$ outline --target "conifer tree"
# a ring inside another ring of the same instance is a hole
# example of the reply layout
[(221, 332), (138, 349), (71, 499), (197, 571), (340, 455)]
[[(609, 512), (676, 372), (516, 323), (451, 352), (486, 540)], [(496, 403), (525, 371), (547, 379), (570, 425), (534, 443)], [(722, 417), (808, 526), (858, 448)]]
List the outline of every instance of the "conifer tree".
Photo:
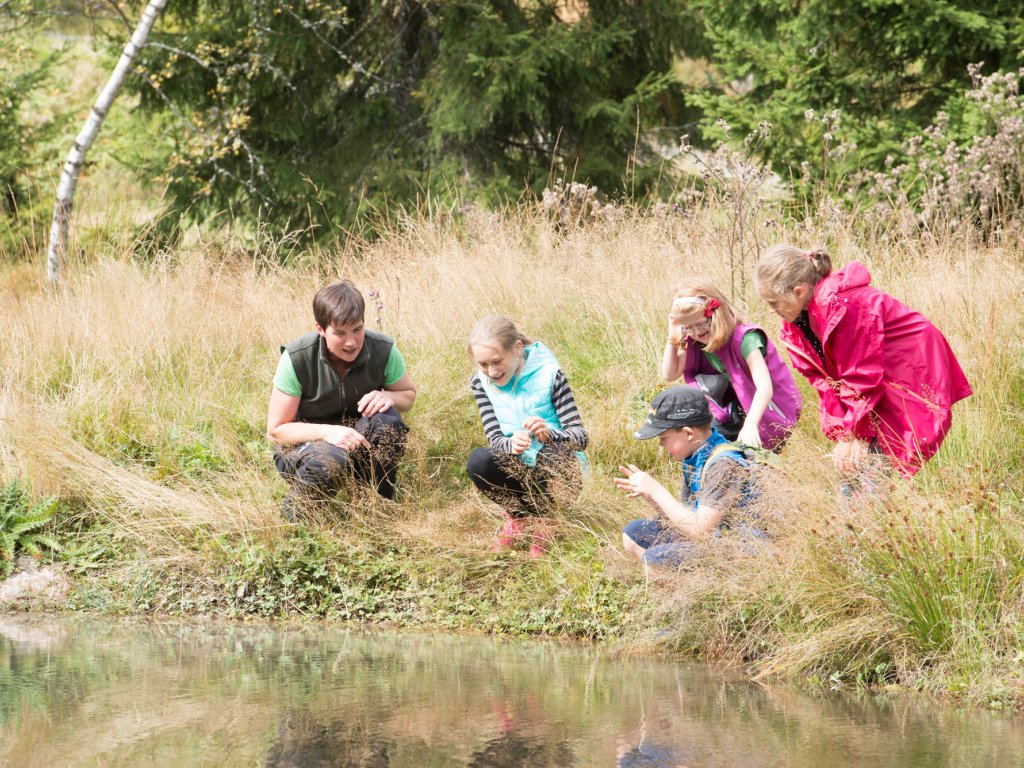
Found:
[(460, 194), (492, 202), (543, 186), (551, 170), (594, 184), (613, 194), (624, 189), (624, 181), (639, 193), (653, 185), (661, 163), (647, 129), (691, 120), (672, 69), (676, 50), (695, 27), (678, 0), (626, 3), (597, 0), (587, 3), (460, 0), (362, 0), (344, 5), (283, 0), (180, 0), (169, 7), (169, 20), (145, 55), (149, 80), (139, 86), (144, 106), (180, 115), (182, 128), (165, 177), (180, 210), (224, 211), (290, 228), (312, 227), (330, 233), (369, 210), (458, 189)]

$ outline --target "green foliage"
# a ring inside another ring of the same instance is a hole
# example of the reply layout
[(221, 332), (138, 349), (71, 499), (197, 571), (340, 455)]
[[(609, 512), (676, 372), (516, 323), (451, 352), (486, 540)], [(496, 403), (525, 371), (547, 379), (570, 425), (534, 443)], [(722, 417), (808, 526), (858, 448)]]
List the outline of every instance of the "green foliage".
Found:
[(229, 546), (226, 552), (232, 557), (223, 581), (230, 614), (272, 617), (298, 614), (358, 620), (395, 618), (400, 608), (401, 596), (408, 583), (402, 568), (403, 552), (397, 550), (375, 553), (349, 547), (334, 539), (311, 535), (301, 529), (297, 534), (273, 545), (252, 544), (237, 548)]
[(823, 126), (804, 117), (809, 108), (819, 114), (841, 110), (844, 140), (857, 146), (856, 164), (879, 168), (903, 137), (924, 127), (942, 105), (967, 85), (967, 64), (981, 61), (987, 68), (1006, 68), (1019, 61), (1024, 41), (1024, 14), (1019, 3), (1003, 0), (976, 2), (940, 0), (906, 3), (889, 0), (859, 0), (840, 4), (819, 0), (796, 4), (783, 0), (760, 0), (750, 3), (698, 0), (713, 50), (712, 63), (719, 76), (719, 86), (705, 91), (699, 99), (707, 122), (719, 117), (746, 133), (761, 119), (774, 124), (779, 139), (766, 148), (778, 171), (800, 175), (804, 161), (817, 179), (824, 175)]
[(1018, 230), (1024, 207), (1024, 124), (1020, 86), (1024, 70), (984, 74), (980, 65), (969, 65), (972, 88), (953, 97), (922, 132), (906, 137), (898, 154), (888, 157), (883, 170), (858, 174), (852, 180), (847, 195), (883, 214), (906, 203), (918, 214), (921, 222), (931, 228), (944, 227), (954, 230), (969, 222), (986, 236), (1006, 228)]
[(533, 568), (518, 575), (519, 579), (498, 589), (493, 599), (497, 603), (505, 603), (501, 608), (487, 603), (478, 617), (488, 631), (517, 635), (566, 636), (591, 640), (610, 639), (639, 628), (630, 624), (639, 596), (632, 591), (627, 583), (604, 575), (598, 562), (593, 562), (590, 567), (545, 570)]
[(483, 182), (490, 176), (504, 194), (515, 194), (525, 185), (543, 184), (551, 170), (608, 191), (622, 190), (624, 180), (635, 191), (648, 190), (661, 170), (657, 152), (637, 133), (657, 124), (683, 122), (686, 113), (680, 89), (671, 72), (672, 56), (688, 17), (677, 3), (663, 2), (643, 4), (589, 3), (587, 13), (576, 23), (567, 23), (558, 16), (555, 3), (530, 4), (465, 2), (450, 4), (441, 17), (438, 54), (423, 89), (430, 148), (441, 160), (440, 171), (449, 178), (468, 175)]
[(103, 567), (115, 557), (114, 552), (104, 543), (85, 537), (82, 531), (78, 531), (76, 536), (65, 542), (59, 554), (60, 559), (73, 572), (82, 573)]
[(1002, 519), (995, 504), (995, 496), (979, 490), (972, 507), (949, 516), (940, 515), (917, 518), (906, 513), (889, 515), (881, 527), (881, 535), (867, 545), (863, 539), (857, 542), (865, 570), (864, 577), (869, 589), (902, 623), (910, 640), (921, 654), (945, 653), (956, 645), (980, 649), (991, 641), (988, 635), (1001, 621), (1001, 613), (1008, 600), (1008, 592), (1016, 587), (1024, 575), (1024, 562), (1019, 543), (1009, 521)]
[[(24, 37), (14, 33), (22, 31), (4, 19), (0, 23), (0, 42), (4, 49), (4, 55), (0, 60), (0, 190), (6, 205), (10, 203), (24, 167), (24, 161), (32, 136), (32, 130), (25, 120), (21, 110), (26, 96), (45, 76), (48, 62), (38, 62)], [(5, 212), (11, 210), (5, 207)]]
[(35, 145), (53, 133), (53, 126), (41, 121), (28, 110), (29, 95), (47, 85), (58, 58), (57, 54), (46, 56), (38, 54), (32, 46), (36, 33), (33, 17), (19, 15), (26, 3), (17, 3), (0, 17), (0, 47), (4, 52), (0, 59), (0, 221), (0, 255), (16, 253), (27, 232), (45, 216), (47, 206), (38, 206), (32, 176), (36, 159), (33, 155)]
[(643, 588), (630, 579), (612, 578), (605, 573), (597, 542), (591, 539), (560, 542), (549, 564), (515, 556), (449, 557), (409, 546), (362, 538), (351, 540), (320, 530), (298, 527), (274, 541), (256, 541), (220, 535), (207, 542), (201, 575), (138, 562), (130, 584), (119, 576), (129, 610), (273, 618), (314, 617), (337, 620), (467, 629), (514, 635), (539, 635), (599, 639), (625, 635), (639, 615)]
[(58, 503), (57, 497), (49, 497), (32, 504), (27, 490), (19, 480), (13, 480), (4, 485), (0, 493), (0, 576), (8, 577), (13, 569), (15, 556), (20, 550), (36, 558), (41, 557), (43, 548), (58, 552), (61, 548), (53, 538), (40, 531), (52, 518)]
[(176, 111), (184, 119), (166, 177), (178, 210), (233, 213), (293, 227), (350, 225), (359, 215), (428, 196), (448, 196), (458, 182), (461, 194), (496, 201), (542, 185), (552, 169), (615, 191), (627, 178), (630, 192), (650, 189), (660, 171), (658, 154), (644, 143), (647, 128), (687, 119), (679, 85), (671, 75), (674, 51), (694, 27), (681, 2), (670, 0), (639, 4), (592, 2), (580, 19), (563, 19), (556, 2), (360, 2), (343, 6), (274, 0), (256, 3), (233, 0), (194, 0), (170, 5), (139, 65), (146, 78), (134, 81), (145, 109)]
[(155, 479), (193, 478), (202, 479), (227, 470), (233, 463), (228, 453), (231, 447), (262, 457), (267, 446), (250, 446), (254, 439), (252, 424), (215, 425), (209, 418), (183, 413), (163, 430), (155, 431), (149, 421), (150, 415), (120, 403), (110, 403), (98, 414), (82, 414), (76, 419), (73, 434), (86, 448), (112, 460), (120, 466), (144, 466)]

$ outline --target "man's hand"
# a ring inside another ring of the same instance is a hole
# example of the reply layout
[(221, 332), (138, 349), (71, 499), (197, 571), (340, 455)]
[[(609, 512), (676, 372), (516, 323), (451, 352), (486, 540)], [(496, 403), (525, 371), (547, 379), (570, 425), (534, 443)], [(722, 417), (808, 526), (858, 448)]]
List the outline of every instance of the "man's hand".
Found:
[(550, 440), (551, 434), (546, 422), (542, 419), (535, 416), (530, 416), (523, 423), (523, 429), (531, 433), (542, 443), (546, 443)]
[(839, 472), (847, 476), (856, 475), (867, 458), (869, 451), (869, 446), (868, 442), (856, 439), (851, 439), (838, 442), (832, 453), (833, 463)]
[(511, 453), (515, 455), (520, 455), (529, 448), (532, 443), (532, 434), (524, 430), (516, 431), (510, 438), (511, 446)]
[(340, 425), (322, 425), (324, 429), (323, 440), (345, 450), (351, 452), (362, 446), (368, 446), (368, 443), (363, 435), (352, 428)]
[(384, 412), (390, 409), (394, 404), (394, 399), (387, 391), (379, 390), (374, 390), (364, 395), (359, 401), (357, 405), (357, 409), (363, 416), (368, 418), (378, 413)]
[(613, 479), (618, 489), (626, 492), (628, 498), (642, 497), (649, 500), (656, 489), (662, 486), (647, 473), (642, 471), (634, 465), (619, 466), (620, 473), (625, 477)]

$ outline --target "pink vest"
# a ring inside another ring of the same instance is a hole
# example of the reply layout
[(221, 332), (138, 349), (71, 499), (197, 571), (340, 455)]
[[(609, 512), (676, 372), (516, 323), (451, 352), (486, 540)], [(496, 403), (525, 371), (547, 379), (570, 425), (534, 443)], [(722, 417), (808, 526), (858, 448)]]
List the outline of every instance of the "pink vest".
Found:
[[(790, 370), (781, 359), (775, 347), (765, 334), (767, 343), (765, 357), (773, 385), (773, 398), (759, 424), (759, 434), (765, 447), (771, 449), (787, 438), (798, 419), (802, 408), (802, 400)], [(735, 329), (729, 342), (714, 352), (723, 363), (737, 397), (745, 412), (749, 411), (756, 389), (749, 369), (741, 353), (741, 344), (744, 334), (752, 330), (762, 331), (758, 326), (751, 324), (739, 324)], [(692, 386), (696, 386), (696, 374), (719, 374), (695, 343), (687, 343), (683, 370), (684, 380)], [(728, 420), (728, 412), (709, 399), (709, 404), (713, 415), (720, 421)]]

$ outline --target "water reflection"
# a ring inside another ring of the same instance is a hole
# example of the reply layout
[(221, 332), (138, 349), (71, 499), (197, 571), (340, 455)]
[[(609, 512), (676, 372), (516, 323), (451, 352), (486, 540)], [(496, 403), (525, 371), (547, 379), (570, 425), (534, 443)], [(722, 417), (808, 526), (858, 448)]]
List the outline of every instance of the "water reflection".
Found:
[(620, 768), (677, 768), (683, 765), (679, 756), (673, 747), (661, 744), (640, 744), (619, 754), (618, 762), (615, 764)]
[(1003, 766), (1023, 764), (1024, 728), (1018, 719), (952, 711), (918, 701), (809, 695), (787, 689), (765, 689), (742, 680), (715, 675), (700, 666), (652, 660), (614, 661), (595, 650), (496, 639), (208, 624), (47, 620), (0, 617), (0, 764), (16, 766), (261, 765), (276, 768), (317, 766), (497, 768), (563, 766), (666, 768), (709, 766)]
[(491, 699), (491, 728), (495, 731), (473, 753), (467, 764), (468, 768), (518, 768), (522, 766), (559, 766), (578, 765), (577, 760), (566, 738), (545, 739), (544, 713), (536, 696), (528, 693), (522, 697), (521, 712), (516, 712), (510, 704), (510, 699), (498, 698)]
[(316, 768), (331, 766), (357, 766), (361, 768), (385, 768), (392, 765), (389, 755), (393, 750), (393, 742), (365, 732), (358, 727), (349, 729), (342, 723), (330, 723), (313, 716), (308, 712), (297, 713), (288, 713), (282, 720), (278, 729), (278, 739), (269, 750), (265, 764), (269, 768)]

